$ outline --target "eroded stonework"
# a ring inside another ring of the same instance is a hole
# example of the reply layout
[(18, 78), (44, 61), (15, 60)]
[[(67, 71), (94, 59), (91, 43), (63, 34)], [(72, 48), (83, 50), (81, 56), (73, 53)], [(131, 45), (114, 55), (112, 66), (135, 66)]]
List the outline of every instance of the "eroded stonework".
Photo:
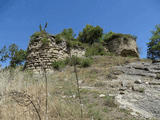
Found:
[(132, 37), (128, 37), (128, 35), (126, 38), (125, 34), (123, 35), (113, 35), (107, 42), (107, 47), (109, 51), (114, 53), (118, 55), (120, 55), (124, 57), (131, 56), (135, 57), (139, 57), (139, 54), (138, 49), (136, 43), (136, 39)]
[[(42, 41), (43, 38), (40, 36), (35, 39), (34, 37), (34, 42), (31, 38), (31, 40), (28, 47), (27, 52), (27, 56), (26, 60), (25, 68), (31, 70), (41, 70), (43, 65), (43, 68), (48, 69), (46, 70), (52, 69), (52, 65), (53, 61), (62, 60), (69, 56), (70, 53), (68, 48), (67, 45), (66, 41), (61, 41), (60, 43), (56, 43), (55, 38), (53, 35), (49, 35), (47, 39), (48, 39), (46, 43), (44, 44)], [(81, 48), (74, 48), (72, 49), (71, 50), (71, 55), (75, 55), (79, 57), (81, 57), (85, 55), (85, 50)]]

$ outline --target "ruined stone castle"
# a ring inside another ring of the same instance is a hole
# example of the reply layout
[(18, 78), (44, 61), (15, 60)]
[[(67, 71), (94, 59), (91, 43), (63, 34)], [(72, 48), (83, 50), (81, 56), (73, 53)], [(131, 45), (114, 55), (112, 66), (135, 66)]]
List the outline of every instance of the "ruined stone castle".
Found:
[[(34, 34), (31, 38), (27, 51), (27, 57), (25, 67), (26, 68), (30, 70), (41, 70), (43, 65), (43, 68), (48, 69), (46, 70), (52, 69), (52, 65), (53, 61), (62, 60), (71, 55), (75, 55), (79, 57), (85, 56), (85, 49), (80, 47), (73, 48), (70, 50), (67, 45), (67, 42), (64, 40), (59, 43), (58, 44), (54, 36), (47, 33), (45, 37), (41, 35), (38, 35)], [(139, 57), (139, 53), (137, 48), (136, 41), (133, 37), (128, 37), (120, 35), (113, 35), (108, 41), (106, 45), (106, 47), (110, 53), (111, 52), (114, 53), (118, 55), (125, 56), (123, 57), (130, 56)]]
[(42, 67), (48, 70), (51, 69), (52, 69), (52, 65), (53, 61), (62, 60), (69, 56), (70, 54), (73, 55), (80, 57), (84, 56), (85, 55), (85, 51), (82, 47), (72, 48), (69, 53), (69, 47), (68, 49), (67, 44), (65, 40), (64, 40), (59, 43), (57, 43), (54, 36), (49, 34), (47, 34), (47, 36), (46, 41), (43, 41), (43, 36), (39, 35), (32, 37), (31, 38), (27, 51), (27, 55), (25, 67), (26, 68), (30, 70), (41, 70), (42, 68)]

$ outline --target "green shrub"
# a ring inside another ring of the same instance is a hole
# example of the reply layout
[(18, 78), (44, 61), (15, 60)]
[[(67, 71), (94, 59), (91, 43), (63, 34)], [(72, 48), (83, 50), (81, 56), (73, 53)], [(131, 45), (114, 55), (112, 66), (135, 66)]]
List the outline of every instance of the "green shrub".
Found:
[(67, 46), (68, 48), (72, 48), (83, 47), (82, 43), (76, 40), (72, 40), (70, 41), (65, 41), (67, 42)]
[(115, 33), (111, 31), (109, 32), (105, 34), (104, 34), (102, 38), (104, 42), (105, 42), (109, 41), (107, 40), (110, 39), (110, 37), (112, 37)]
[(94, 120), (103, 120), (102, 116), (104, 116), (99, 112), (101, 111), (94, 109), (93, 111), (93, 107), (91, 110), (90, 108), (88, 112), (89, 114), (89, 115), (93, 117)]
[(49, 41), (48, 38), (45, 37), (41, 39), (42, 45), (48, 45)]
[(58, 33), (55, 37), (56, 44), (58, 44), (62, 43), (63, 40), (61, 35), (59, 34)]
[(80, 66), (81, 67), (87, 67), (91, 66), (92, 62), (92, 59), (90, 58), (81, 58), (74, 56), (70, 57), (72, 58), (68, 57), (64, 60), (55, 61), (52, 63), (52, 67), (57, 70), (59, 70), (63, 68), (67, 65), (73, 66), (75, 64)]
[(72, 58), (67, 57), (65, 60), (65, 64), (72, 66), (75, 64), (78, 65), (82, 64), (81, 63), (81, 58), (74, 56), (70, 57)]
[(42, 46), (45, 45), (47, 45), (49, 43), (49, 39), (47, 38), (49, 38), (49, 34), (45, 31), (41, 30), (43, 31), (37, 32), (35, 32), (31, 37), (30, 44), (32, 44), (36, 39), (37, 41), (37, 38), (41, 37)]
[(52, 64), (52, 67), (57, 70), (61, 70), (60, 69), (65, 67), (65, 62), (62, 60), (58, 61), (54, 61)]
[(81, 61), (80, 66), (86, 68), (84, 67), (88, 67), (91, 66), (92, 62), (93, 61), (89, 58), (83, 58)]
[(72, 56), (70, 60), (70, 58), (66, 58), (65, 63), (65, 64), (73, 66), (75, 64), (80, 66), (81, 67), (87, 67), (91, 66), (92, 62), (91, 58), (82, 58), (74, 56)]
[(137, 38), (137, 36), (129, 34), (115, 33), (111, 31), (109, 32), (105, 34), (104, 33), (102, 40), (103, 38), (103, 41), (107, 43), (109, 40), (118, 39), (122, 37), (125, 37), (123, 38), (127, 39), (131, 38), (136, 40)]
[(103, 31), (103, 29), (99, 26), (94, 27), (94, 26), (87, 24), (83, 30), (83, 31), (79, 33), (78, 38), (77, 37), (78, 41), (79, 41), (83, 43), (94, 44), (92, 43), (99, 42), (101, 37), (102, 37)]
[(106, 55), (107, 53), (105, 50), (104, 46), (101, 45), (103, 44), (97, 43), (94, 44), (86, 49), (86, 51), (85, 55), (88, 57), (89, 56), (102, 55)]
[(69, 65), (71, 60), (70, 61), (70, 57), (66, 57), (66, 59), (64, 61), (65, 65)]
[(111, 96), (106, 96), (105, 99), (105, 103), (104, 104), (109, 107), (117, 107), (116, 103), (115, 102), (115, 98)]

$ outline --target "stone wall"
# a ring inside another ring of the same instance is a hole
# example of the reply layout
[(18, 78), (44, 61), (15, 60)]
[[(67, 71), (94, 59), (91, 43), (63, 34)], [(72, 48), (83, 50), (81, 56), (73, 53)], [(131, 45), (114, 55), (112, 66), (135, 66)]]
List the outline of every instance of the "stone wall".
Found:
[[(48, 42), (44, 44), (42, 41), (43, 38), (41, 37), (40, 36), (35, 39), (30, 41), (27, 51), (27, 60), (25, 66), (26, 69), (33, 70), (41, 70), (42, 66), (47, 69), (47, 70), (52, 69), (52, 65), (51, 67), (53, 61), (62, 60), (69, 56), (69, 49), (68, 49), (65, 41), (61, 41), (60, 43), (56, 43), (55, 38), (54, 36), (50, 35), (49, 36), (47, 41)], [(75, 49), (71, 49), (71, 55), (78, 55), (76, 56), (81, 57), (85, 55), (85, 50), (81, 48), (73, 48)]]
[(118, 55), (124, 56), (124, 57), (128, 56), (139, 57), (139, 54), (138, 49), (136, 43), (136, 39), (132, 37), (130, 37), (124, 34), (124, 35), (122, 34), (120, 35), (113, 35), (107, 42), (106, 46), (109, 51)]

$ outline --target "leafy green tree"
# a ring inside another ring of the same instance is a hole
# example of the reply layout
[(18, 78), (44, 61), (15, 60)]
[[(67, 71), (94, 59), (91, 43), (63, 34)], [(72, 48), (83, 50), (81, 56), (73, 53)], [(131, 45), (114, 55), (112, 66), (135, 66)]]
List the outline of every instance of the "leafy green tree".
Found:
[(0, 62), (5, 62), (6, 61), (8, 57), (8, 53), (7, 48), (5, 45), (1, 50), (0, 48)]
[(8, 48), (5, 46), (0, 50), (0, 61), (2, 62), (6, 62), (4, 61), (9, 60), (10, 62), (10, 66), (12, 67), (16, 67), (14, 66), (20, 65), (24, 63), (26, 59), (26, 51), (18, 48), (19, 47), (15, 44), (11, 44)]
[(75, 47), (82, 46), (81, 42), (80, 42), (76, 39), (75, 38), (76, 34), (74, 32), (72, 28), (67, 28), (69, 29), (65, 29), (60, 33), (55, 36), (55, 40), (57, 44), (61, 43), (64, 39), (65, 40), (67, 44), (67, 46), (69, 49)]
[(10, 64), (11, 67), (14, 67), (18, 65), (21, 65), (25, 62), (26, 58), (26, 51), (21, 49), (17, 51), (16, 51), (14, 55), (11, 59)]
[(151, 31), (152, 33), (152, 37), (150, 39), (149, 43), (147, 43), (148, 48), (147, 53), (147, 57), (154, 60), (157, 59), (159, 59), (160, 57), (160, 25), (156, 25), (155, 27), (155, 31)]
[(75, 40), (75, 34), (72, 28), (67, 28), (69, 29), (65, 29), (60, 33), (55, 36), (59, 39), (65, 39), (66, 41)]
[(94, 26), (87, 24), (85, 28), (84, 28), (82, 32), (79, 33), (78, 38), (77, 38), (80, 42), (85, 43), (93, 44), (95, 42), (99, 42), (101, 37), (102, 37), (103, 33), (103, 29), (99, 26), (94, 27)]
[(8, 52), (10, 60), (11, 59), (13, 58), (18, 50), (18, 46), (15, 44), (11, 44), (9, 47), (9, 51)]

